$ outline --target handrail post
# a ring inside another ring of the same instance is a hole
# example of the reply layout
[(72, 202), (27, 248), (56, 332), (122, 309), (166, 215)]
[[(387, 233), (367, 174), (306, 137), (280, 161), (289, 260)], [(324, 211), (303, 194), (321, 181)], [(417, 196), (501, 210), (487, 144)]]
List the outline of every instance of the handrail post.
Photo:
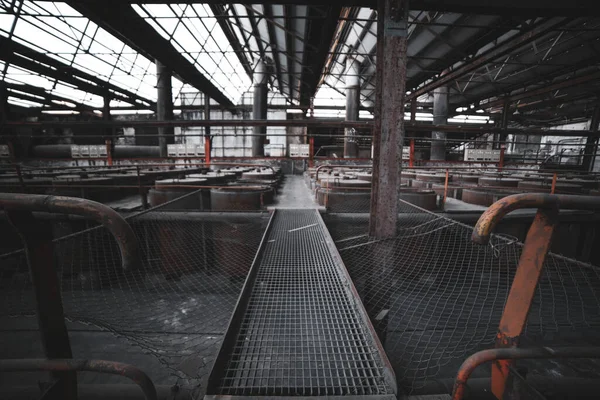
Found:
[[(571, 209), (600, 210), (600, 200), (583, 196), (574, 196), (539, 194), (519, 194), (506, 197), (496, 202), (483, 213), (475, 226), (472, 237), (475, 242), (481, 244), (487, 244), (493, 229), (506, 214), (517, 209), (526, 208), (538, 208), (535, 218), (528, 232), (499, 326), (498, 333), (496, 337), (496, 348), (517, 347), (520, 336), (525, 326), (531, 305), (543, 268), (544, 261), (550, 249), (553, 234), (558, 221), (558, 214), (560, 206)], [(502, 360), (492, 364), (492, 393), (499, 399), (503, 398), (510, 367), (513, 361)]]
[[(56, 272), (52, 230), (49, 222), (36, 220), (31, 211), (21, 210), (6, 210), (6, 214), (10, 223), (17, 231), (23, 242), (35, 295), (37, 316), (42, 345), (47, 358), (51, 359), (72, 358), (72, 353), (65, 321), (59, 282)], [(65, 372), (55, 371), (51, 374), (56, 380), (53, 390), (56, 390), (57, 398), (77, 399), (77, 375), (73, 372)]]

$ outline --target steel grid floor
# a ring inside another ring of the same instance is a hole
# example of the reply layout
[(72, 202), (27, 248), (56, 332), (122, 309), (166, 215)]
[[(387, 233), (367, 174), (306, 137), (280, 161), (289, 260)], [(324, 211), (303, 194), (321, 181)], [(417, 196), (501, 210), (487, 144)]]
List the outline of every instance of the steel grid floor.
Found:
[(331, 238), (316, 210), (279, 210), (273, 218), (270, 228), (241, 298), (209, 381), (208, 396), (230, 395), (237, 396), (386, 396), (395, 393), (395, 380), (390, 373), (389, 364), (369, 323), (360, 300), (335, 249)]

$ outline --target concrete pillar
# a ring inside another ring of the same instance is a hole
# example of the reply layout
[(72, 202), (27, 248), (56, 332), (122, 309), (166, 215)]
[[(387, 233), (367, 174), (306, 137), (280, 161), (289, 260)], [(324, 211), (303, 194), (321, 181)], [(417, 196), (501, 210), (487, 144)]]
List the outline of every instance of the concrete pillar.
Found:
[[(254, 120), (267, 120), (267, 104), (268, 100), (267, 77), (266, 67), (263, 61), (261, 59), (256, 66), (253, 75), (253, 87), (254, 91), (252, 115)], [(264, 156), (264, 147), (266, 139), (266, 134), (267, 128), (264, 126), (258, 126), (253, 129), (252, 146), (252, 157), (259, 157)]]
[[(359, 121), (360, 90), (360, 66), (357, 60), (351, 55), (349, 55), (346, 60), (345, 82), (346, 86), (346, 121)], [(358, 158), (358, 145), (356, 136), (356, 132), (354, 128), (345, 128), (344, 147), (344, 158)]]
[(375, 98), (375, 117), (373, 133), (374, 151), (372, 189), (370, 215), (369, 234), (374, 237), (383, 238), (395, 236), (398, 216), (398, 201), (401, 183), (400, 179), (404, 133), (404, 109), (406, 81), (408, 0), (381, 0), (378, 4), (376, 85)]
[[(172, 74), (169, 69), (157, 60), (155, 60), (157, 76), (157, 108), (156, 113), (158, 121), (169, 121), (173, 120), (173, 111), (172, 88), (171, 80)], [(167, 143), (174, 143), (174, 129), (171, 127), (159, 127), (158, 130), (160, 157), (165, 158), (168, 156), (167, 147)]]
[[(433, 125), (443, 125), (447, 124), (448, 114), (448, 89), (445, 85), (434, 90), (433, 101)], [(446, 160), (446, 132), (432, 131), (432, 138), (430, 160)]]

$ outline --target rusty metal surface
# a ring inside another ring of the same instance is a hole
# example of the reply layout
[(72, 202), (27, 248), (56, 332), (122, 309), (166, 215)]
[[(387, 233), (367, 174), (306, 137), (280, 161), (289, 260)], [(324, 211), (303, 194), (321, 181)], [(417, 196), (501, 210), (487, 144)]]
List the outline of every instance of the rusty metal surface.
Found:
[(73, 214), (91, 218), (105, 226), (113, 235), (118, 243), (122, 259), (122, 266), (124, 270), (130, 270), (136, 268), (139, 262), (139, 252), (137, 240), (131, 228), (123, 218), (116, 212), (110, 208), (104, 205), (93, 201), (77, 198), (58, 196), (35, 195), (25, 194), (12, 194), (0, 193), (0, 208), (7, 210), (19, 210), (56, 213)]
[[(539, 209), (527, 235), (517, 269), (499, 326), (496, 342), (496, 347), (500, 348), (507, 347), (516, 347), (525, 326), (538, 283), (540, 279), (545, 259), (550, 247), (554, 231), (557, 224), (558, 210), (558, 204), (545, 208)], [(500, 361), (492, 366), (492, 391), (497, 398), (502, 399), (510, 371), (511, 361)]]
[[(377, 22), (377, 52), (375, 104), (375, 123), (373, 131), (373, 139), (374, 153), (369, 235), (382, 238), (391, 237), (396, 234), (398, 207), (398, 195), (401, 187), (402, 149), (405, 131), (404, 120), (407, 53), (407, 39), (406, 24), (408, 12), (408, 0), (385, 0), (379, 2)], [(390, 28), (398, 25), (405, 27), (397, 29)]]
[(531, 194), (517, 194), (506, 197), (496, 202), (482, 214), (473, 231), (472, 238), (474, 242), (481, 244), (486, 244), (496, 224), (507, 214), (517, 209), (526, 208), (550, 208), (556, 205), (562, 209), (571, 209), (597, 211), (600, 210), (600, 198), (592, 196), (556, 195), (533, 193)]
[[(46, 358), (72, 358), (72, 352), (69, 337), (66, 326), (59, 282), (55, 266), (55, 257), (52, 227), (49, 222), (36, 220), (30, 211), (20, 210), (6, 210), (8, 219), (20, 235), (24, 245), (27, 262), (34, 290), (38, 324), (42, 345)], [(73, 373), (54, 371), (52, 375), (56, 381), (53, 388), (57, 396), (67, 399), (77, 399), (77, 376)]]
[(12, 372), (19, 371), (23, 372), (36, 371), (67, 372), (84, 371), (104, 373), (123, 376), (128, 378), (135, 382), (143, 392), (146, 400), (157, 400), (157, 394), (156, 389), (151, 379), (141, 370), (131, 365), (118, 362), (102, 360), (62, 359), (12, 359), (8, 360), (0, 360), (0, 372)]
[(576, 347), (556, 348), (545, 347), (541, 348), (510, 348), (490, 349), (481, 351), (474, 354), (465, 360), (458, 371), (453, 389), (452, 400), (460, 400), (464, 398), (467, 382), (475, 369), (479, 366), (487, 362), (502, 360), (531, 359), (547, 359), (570, 358), (600, 358), (600, 348), (596, 347)]
[[(472, 238), (476, 243), (486, 244), (494, 227), (505, 215), (514, 210), (522, 208), (539, 208), (534, 220), (529, 230), (526, 238), (509, 294), (499, 325), (496, 341), (496, 348), (516, 347), (523, 332), (536, 290), (543, 268), (544, 262), (550, 248), (554, 231), (557, 224), (559, 209), (561, 205), (569, 208), (588, 209), (596, 210), (600, 209), (600, 200), (590, 201), (588, 197), (578, 196), (562, 196), (538, 194), (521, 194), (507, 197), (493, 204), (480, 218), (473, 231)], [(496, 363), (492, 366), (492, 392), (499, 399), (503, 398), (512, 362), (503, 360)]]

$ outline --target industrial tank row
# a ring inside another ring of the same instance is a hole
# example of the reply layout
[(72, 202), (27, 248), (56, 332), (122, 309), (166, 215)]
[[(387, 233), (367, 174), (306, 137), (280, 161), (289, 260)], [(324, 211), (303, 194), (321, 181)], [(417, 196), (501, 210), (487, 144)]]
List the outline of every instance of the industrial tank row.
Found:
[[(504, 172), (468, 170), (452, 171), (448, 172), (448, 187), (445, 191), (446, 170), (434, 170), (404, 169), (401, 176), (401, 199), (430, 211), (442, 210), (444, 195), (473, 205), (489, 206), (499, 199), (512, 194), (529, 192), (550, 193), (552, 188), (554, 174), (525, 171), (516, 171)], [(335, 167), (337, 168), (323, 167), (317, 172), (316, 168), (309, 169), (305, 174), (305, 181), (312, 190), (319, 204), (333, 211), (356, 212), (369, 212), (372, 175), (371, 168)], [(596, 195), (600, 194), (600, 181), (597, 176), (578, 174), (559, 174), (554, 185), (554, 192), (558, 194), (571, 194)]]
[[(205, 167), (177, 166), (167, 167), (130, 166), (115, 168), (68, 168), (62, 169), (44, 168), (22, 170), (20, 175), (12, 170), (0, 171), (0, 192), (18, 192), (59, 195), (85, 198), (103, 203), (109, 203), (123, 199), (129, 196), (142, 196), (150, 206), (157, 206), (193, 192), (199, 192), (186, 197), (172, 206), (179, 209), (224, 211), (231, 210), (258, 210), (273, 202), (278, 187), (281, 181), (281, 172), (279, 168), (261, 167), (216, 167), (212, 169)], [(200, 187), (207, 188), (200, 191)]]

